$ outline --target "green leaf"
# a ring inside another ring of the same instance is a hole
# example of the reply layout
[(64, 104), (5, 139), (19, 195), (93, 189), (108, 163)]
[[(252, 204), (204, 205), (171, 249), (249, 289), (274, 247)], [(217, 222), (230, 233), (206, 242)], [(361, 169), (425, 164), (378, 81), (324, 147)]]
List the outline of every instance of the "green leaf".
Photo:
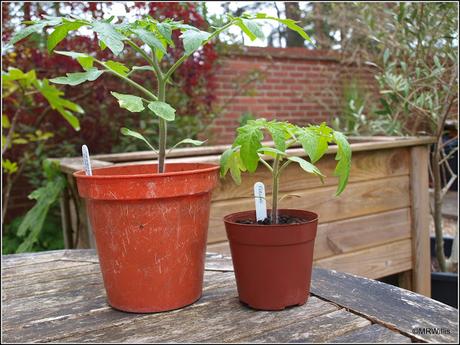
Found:
[(301, 144), (305, 152), (310, 158), (311, 162), (314, 163), (320, 159), (326, 152), (328, 148), (328, 138), (313, 130), (309, 128), (301, 130), (297, 137)]
[(2, 167), (3, 171), (9, 175), (13, 174), (18, 171), (18, 166), (16, 162), (12, 162), (8, 159), (4, 160), (2, 160)]
[(220, 162), (220, 175), (223, 179), (227, 173), (229, 169), (232, 177), (236, 184), (241, 184), (241, 171), (246, 171), (244, 164), (241, 159), (239, 150), (241, 148), (239, 147), (233, 147), (228, 149), (221, 155)]
[(283, 152), (286, 150), (286, 139), (287, 139), (291, 136), (288, 129), (289, 124), (285, 122), (270, 121), (266, 125), (266, 127), (270, 134), (275, 144), (275, 147), (279, 150)]
[(180, 36), (183, 41), (185, 53), (185, 55), (190, 55), (203, 45), (209, 38), (211, 34), (207, 32), (198, 30), (188, 30), (184, 32), (183, 32), (181, 36)]
[(387, 49), (385, 49), (383, 56), (383, 64), (386, 65), (388, 61), (390, 55), (390, 51), (387, 47)]
[(162, 118), (167, 121), (173, 121), (175, 118), (175, 111), (177, 111), (173, 108), (167, 103), (160, 101), (153, 101), (148, 104), (148, 108), (156, 115)]
[(229, 165), (229, 161), (230, 157), (234, 152), (240, 148), (241, 147), (233, 147), (229, 148), (223, 152), (220, 158), (220, 175), (221, 177), (225, 177), (230, 167)]
[(264, 13), (258, 13), (255, 18), (258, 19), (265, 19), (274, 20), (279, 22), (286, 26), (290, 29), (298, 33), (300, 36), (314, 45), (314, 43), (305, 31), (301, 27), (296, 24), (297, 22), (291, 19), (282, 19), (275, 17), (269, 16)]
[(27, 144), (29, 143), (28, 140), (27, 140), (23, 138), (16, 138), (18, 139), (13, 139), (12, 142), (14, 144)]
[(164, 23), (158, 23), (156, 27), (160, 33), (168, 43), (169, 44), (173, 44), (172, 37), (172, 29), (170, 24), (166, 22), (162, 22)]
[(175, 144), (170, 150), (170, 151), (180, 145), (185, 144), (191, 144), (195, 146), (199, 146), (203, 145), (206, 141), (194, 140), (195, 139), (186, 138)]
[(34, 24), (26, 27), (22, 29), (12, 36), (11, 40), (10, 40), (7, 45), (3, 48), (6, 49), (15, 44), (19, 41), (27, 37), (33, 33), (41, 33), (47, 24), (44, 22), (39, 22), (41, 23)]
[(106, 62), (104, 64), (107, 68), (120, 74), (127, 77), (129, 70), (130, 69), (123, 64), (122, 63), (110, 60)]
[[(20, 81), (20, 82), (22, 86), (27, 88), (31, 86), (36, 79), (36, 75), (35, 70), (30, 70), (29, 72), (25, 73), (19, 69), (10, 67), (7, 73), (2, 73), (2, 77), (3, 85), (4, 87), (6, 83), (16, 81)], [(5, 95), (2, 96), (5, 97)]]
[(155, 35), (154, 33), (143, 28), (138, 28), (136, 29), (131, 29), (142, 41), (150, 47), (155, 50), (158, 50), (165, 54), (167, 53), (165, 48), (161, 42)]
[(3, 128), (7, 129), (11, 127), (11, 124), (7, 115), (3, 114), (2, 117), (2, 128)]
[(84, 110), (77, 104), (65, 99), (61, 97), (64, 93), (58, 89), (54, 86), (49, 84), (48, 80), (44, 79), (45, 80), (37, 80), (34, 85), (39, 92), (46, 98), (52, 109), (57, 110), (68, 122), (77, 132), (80, 128), (79, 119), (70, 111), (74, 111), (80, 113), (84, 113)]
[(142, 98), (137, 96), (126, 94), (122, 94), (115, 92), (111, 92), (111, 93), (114, 97), (118, 99), (119, 105), (122, 108), (126, 109), (131, 112), (140, 112), (144, 110), (145, 108), (143, 104)]
[(59, 174), (55, 176), (52, 180), (48, 180), (45, 186), (38, 189), (29, 195), (30, 198), (37, 200), (36, 204), (28, 211), (20, 225), (16, 234), (21, 237), (27, 236), (15, 252), (19, 253), (31, 250), (33, 245), (38, 239), (44, 225), (45, 220), (51, 206), (57, 202), (61, 193), (66, 186), (66, 178)]
[(87, 54), (75, 52), (67, 51), (55, 51), (55, 53), (62, 55), (71, 57), (72, 58), (77, 60), (84, 70), (88, 71), (89, 70), (93, 67), (93, 65), (95, 58)]
[(249, 121), (245, 126), (238, 128), (238, 135), (235, 141), (235, 145), (241, 145), (241, 159), (245, 166), (249, 172), (254, 172), (257, 168), (259, 160), (258, 150), (262, 147), (261, 141), (263, 140), (263, 134), (261, 130), (260, 122), (256, 121)]
[(273, 157), (276, 157), (276, 155), (284, 156), (288, 155), (286, 153), (275, 148), (267, 147), (261, 147), (258, 151), (258, 152), (263, 154), (267, 154)]
[(84, 72), (71, 73), (67, 73), (65, 77), (60, 77), (51, 79), (50, 82), (57, 84), (71, 85), (73, 86), (78, 85), (86, 81), (93, 81), (97, 79), (98, 77), (104, 73), (105, 72), (96, 68), (90, 68), (90, 69)]
[(98, 21), (92, 23), (93, 26), (93, 30), (97, 33), (99, 40), (103, 42), (116, 56), (120, 54), (123, 50), (124, 46), (123, 40), (126, 38), (122, 34), (118, 32), (112, 24), (104, 22), (96, 22)]
[(232, 154), (229, 159), (229, 166), (231, 175), (236, 184), (241, 184), (241, 171), (245, 171), (240, 154), (242, 153), (237, 151)]
[(351, 159), (352, 153), (350, 145), (347, 140), (346, 136), (339, 132), (335, 131), (333, 133), (334, 139), (338, 147), (337, 153), (335, 158), (338, 162), (334, 174), (339, 177), (339, 181), (337, 190), (335, 195), (340, 195), (343, 191), (347, 185), (350, 171), (351, 167)]
[(81, 22), (73, 22), (64, 20), (63, 23), (55, 27), (54, 31), (48, 36), (47, 43), (48, 52), (51, 52), (61, 41), (65, 39), (70, 31), (73, 31), (78, 29), (85, 24)]
[(156, 152), (156, 150), (143, 135), (139, 133), (123, 127), (120, 130), (121, 133), (126, 136), (130, 136), (141, 140), (145, 142), (149, 148)]
[(309, 162), (299, 157), (291, 156), (293, 157), (287, 157), (288, 160), (298, 163), (303, 170), (307, 172), (318, 176), (321, 180), (322, 183), (323, 181), (323, 177), (325, 177), (318, 168)]
[(145, 65), (147, 66), (133, 66), (132, 69), (133, 71), (142, 70), (151, 71), (155, 72), (154, 68), (151, 66)]
[(264, 40), (265, 36), (259, 24), (252, 20), (241, 18), (240, 19), (237, 24), (249, 38), (253, 41), (257, 38)]

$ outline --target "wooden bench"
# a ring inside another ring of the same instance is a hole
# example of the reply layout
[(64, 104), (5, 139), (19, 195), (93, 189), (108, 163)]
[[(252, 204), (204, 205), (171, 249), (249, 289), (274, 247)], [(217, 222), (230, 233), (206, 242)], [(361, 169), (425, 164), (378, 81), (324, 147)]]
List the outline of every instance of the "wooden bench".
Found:
[[(398, 273), (401, 286), (430, 297), (429, 205), (428, 182), (428, 158), (429, 146), (434, 140), (429, 137), (360, 137), (351, 139), (353, 152), (351, 173), (348, 187), (340, 197), (334, 196), (338, 178), (333, 177), (336, 148), (332, 146), (318, 166), (327, 177), (323, 185), (316, 177), (306, 174), (295, 164), (288, 166), (281, 179), (281, 207), (312, 210), (320, 215), (320, 223), (315, 245), (314, 261), (316, 266), (355, 274), (375, 279)], [(257, 181), (264, 181), (268, 193), (271, 189), (270, 173), (261, 164), (255, 174), (246, 174), (241, 185), (235, 185), (229, 176), (219, 184), (213, 194), (208, 240), (208, 250), (228, 254), (229, 250), (222, 219), (225, 214), (254, 208), (252, 196), (253, 184)], [(68, 176), (69, 186), (62, 198), (61, 205), (66, 248), (87, 248), (95, 246), (87, 220), (84, 202), (78, 195), (72, 173), (82, 168), (80, 157), (60, 159), (61, 168)], [(220, 154), (229, 146), (177, 149), (171, 153), (168, 162), (195, 162), (218, 163)], [(92, 163), (94, 167), (153, 162), (154, 154), (150, 151), (92, 156)], [(304, 156), (303, 149), (292, 148), (290, 154)]]

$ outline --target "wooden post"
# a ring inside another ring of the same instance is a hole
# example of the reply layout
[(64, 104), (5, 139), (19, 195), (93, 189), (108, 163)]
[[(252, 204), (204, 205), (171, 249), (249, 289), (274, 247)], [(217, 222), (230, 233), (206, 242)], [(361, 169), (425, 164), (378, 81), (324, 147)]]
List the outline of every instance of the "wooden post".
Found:
[(73, 235), (70, 208), (69, 191), (67, 186), (62, 193), (60, 199), (61, 219), (65, 249), (73, 249)]
[(412, 275), (412, 287), (413, 291), (426, 296), (431, 297), (431, 265), (430, 246), (429, 223), (430, 218), (429, 201), (429, 178), (428, 173), (429, 155), (428, 146), (416, 146), (411, 149), (411, 166), (410, 173), (411, 207), (412, 233), (413, 266)]

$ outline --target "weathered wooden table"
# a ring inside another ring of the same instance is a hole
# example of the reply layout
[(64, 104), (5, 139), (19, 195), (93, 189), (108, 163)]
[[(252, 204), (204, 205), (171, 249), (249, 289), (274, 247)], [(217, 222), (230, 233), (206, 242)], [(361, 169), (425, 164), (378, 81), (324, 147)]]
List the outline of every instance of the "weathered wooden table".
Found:
[(96, 253), (91, 250), (67, 250), (30, 254), (2, 256), (2, 342), (365, 342), (456, 342), (458, 335), (458, 318), (457, 310), (423, 296), (379, 282), (324, 269), (315, 269), (313, 273), (311, 296), (306, 305), (277, 312), (264, 312), (252, 310), (240, 304), (238, 300), (231, 259), (217, 254), (207, 254), (204, 290), (202, 298), (193, 305), (175, 311), (152, 314), (130, 314), (114, 310), (107, 304)]

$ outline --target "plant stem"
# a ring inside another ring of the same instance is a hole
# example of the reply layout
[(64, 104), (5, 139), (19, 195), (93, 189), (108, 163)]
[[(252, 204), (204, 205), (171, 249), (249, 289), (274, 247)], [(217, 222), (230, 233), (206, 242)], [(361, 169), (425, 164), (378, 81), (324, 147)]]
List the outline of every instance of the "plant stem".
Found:
[(121, 79), (122, 79), (131, 85), (151, 98), (151, 100), (158, 100), (158, 97), (156, 96), (152, 93), (136, 82), (131, 79), (126, 77), (121, 74), (106, 67), (106, 65), (102, 62), (98, 60), (94, 60), (106, 69), (106, 71), (113, 74)]
[(259, 155), (259, 158), (260, 162), (264, 164), (271, 173), (273, 173), (273, 170), (271, 166)]
[(272, 184), (272, 202), (271, 223), (274, 224), (278, 224), (278, 202), (279, 180), (279, 170), (280, 156), (281, 155), (277, 154), (274, 160), (273, 166), (272, 169), (273, 169), (272, 176), (273, 179)]
[(442, 222), (442, 213), (441, 184), (441, 180), (439, 160), (440, 160), (439, 150), (438, 146), (440, 142), (440, 138), (434, 146), (434, 150), (432, 154), (432, 158), (431, 162), (432, 166), (434, 190), (434, 211), (433, 215), (435, 232), (436, 243), (435, 247), (436, 251), (436, 255), (441, 271), (445, 272), (447, 267), (446, 262), (446, 258), (444, 254), (444, 250)]
[[(166, 146), (167, 132), (167, 123), (163, 118), (159, 118), (159, 148), (158, 153), (159, 151), (158, 158), (158, 173), (163, 173), (165, 169)], [(165, 96), (166, 80), (158, 79), (158, 100), (164, 102), (165, 102)]]

